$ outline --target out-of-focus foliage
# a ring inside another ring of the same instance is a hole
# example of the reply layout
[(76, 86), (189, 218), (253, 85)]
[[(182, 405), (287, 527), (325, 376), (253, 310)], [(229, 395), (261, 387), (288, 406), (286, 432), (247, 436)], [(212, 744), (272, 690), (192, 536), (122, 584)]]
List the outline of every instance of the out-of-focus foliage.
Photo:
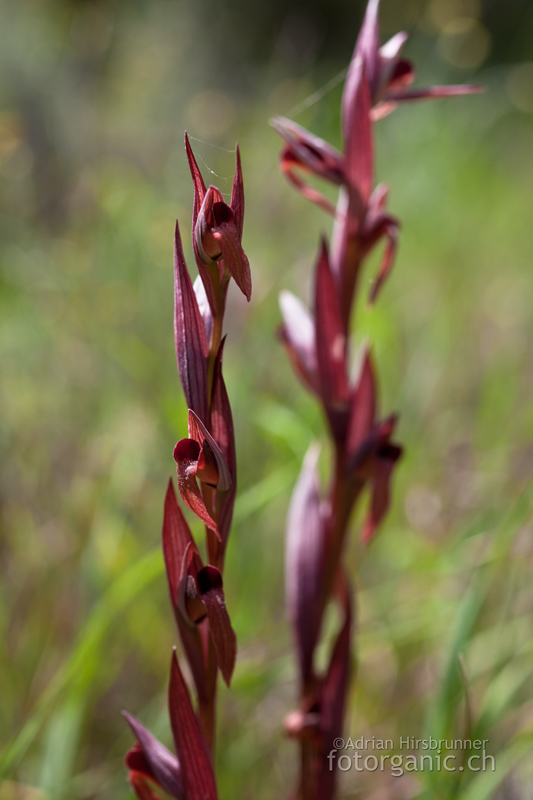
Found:
[[(240, 490), (225, 579), (228, 605), (241, 647), (232, 690), (221, 689), (219, 768), (221, 796), (266, 798), (286, 793), (296, 751), (279, 733), (295, 694), (288, 633), (283, 617), (283, 527), (290, 491), (309, 441), (322, 436), (322, 420), (293, 377), (275, 338), (278, 290), (286, 287), (305, 295), (323, 217), (285, 186), (275, 170), (279, 143), (267, 124), (269, 114), (290, 112), (348, 63), (362, 7), (338, 15), (342, 46), (313, 45), (302, 24), (263, 21), (248, 40), (230, 12), (181, 2), (75, 3), (0, 0), (0, 447), (0, 632), (2, 800), (129, 798), (121, 760), (132, 738), (119, 713), (124, 706), (140, 715), (164, 741), (170, 739), (163, 697), (174, 633), (158, 549), (163, 498), (175, 441), (186, 433), (186, 411), (176, 370), (172, 338), (172, 238), (176, 215), (185, 231), (190, 223), (192, 192), (183, 147), (183, 129), (209, 144), (193, 141), (208, 181), (210, 169), (223, 190), (230, 191), (236, 137), (242, 149), (247, 205), (244, 243), (252, 265), (255, 289), (250, 307), (235, 293), (231, 295), (225, 368), (238, 432)], [(456, 654), (462, 653), (474, 727), (496, 755), (503, 797), (523, 794), (531, 778), (519, 756), (527, 752), (532, 709), (532, 528), (530, 479), (533, 473), (533, 239), (528, 212), (533, 174), (533, 68), (525, 45), (529, 5), (506, 5), (508, 30), (516, 31), (516, 51), (500, 51), (500, 23), (490, 22), (501, 4), (461, 6), (446, 20), (443, 3), (434, 2), (401, 23), (415, 27), (409, 49), (420, 65), (421, 82), (474, 79), (488, 83), (487, 95), (403, 108), (378, 126), (379, 174), (391, 184), (391, 208), (404, 222), (398, 264), (375, 312), (360, 309), (356, 341), (365, 333), (375, 341), (384, 411), (399, 409), (407, 454), (396, 483), (394, 510), (374, 546), (364, 554), (354, 545), (350, 558), (359, 575), (360, 663), (348, 733), (395, 737), (450, 730), (462, 736), (466, 709)], [(414, 797), (426, 787), (429, 797), (451, 797), (454, 782), (430, 783), (443, 777), (349, 773), (345, 775), (346, 796)], [(340, 85), (294, 118), (328, 139), (338, 139)], [(496, 796), (487, 776), (467, 775), (459, 795), (469, 799)], [(419, 6), (383, 1), (384, 20)], [(326, 39), (337, 23), (320, 24), (314, 26)], [(293, 11), (313, 20), (318, 6)]]

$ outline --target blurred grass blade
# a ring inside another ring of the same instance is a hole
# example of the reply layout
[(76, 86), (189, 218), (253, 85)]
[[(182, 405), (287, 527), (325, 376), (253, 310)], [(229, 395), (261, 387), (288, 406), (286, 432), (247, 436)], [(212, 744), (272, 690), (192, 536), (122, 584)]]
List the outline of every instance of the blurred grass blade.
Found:
[[(105, 635), (117, 617), (135, 597), (163, 572), (164, 568), (161, 551), (158, 547), (135, 563), (109, 587), (88, 618), (80, 635), (77, 645), (58, 671), (36, 703), (32, 714), (15, 737), (5, 747), (0, 755), (0, 777), (6, 776), (16, 767), (36, 738), (59, 696), (75, 681), (81, 691), (85, 691), (97, 666), (98, 658)], [(253, 513), (263, 507), (291, 485), (294, 479), (295, 467), (291, 464), (282, 467), (243, 493), (235, 507), (235, 522), (241, 522)]]
[(469, 640), (482, 608), (491, 584), (492, 574), (485, 568), (481, 568), (476, 574), (457, 609), (448, 648), (447, 665), (442, 680), (439, 694), (434, 704), (430, 709), (427, 732), (435, 738), (445, 738), (454, 715), (461, 684), (461, 671), (458, 665), (459, 656), (465, 648)]
[(0, 757), (0, 777), (4, 776), (18, 764), (35, 739), (58, 697), (76, 680), (81, 692), (86, 689), (96, 668), (104, 637), (117, 617), (141, 591), (147, 587), (154, 579), (163, 573), (163, 560), (159, 546), (136, 562), (115, 581), (111, 585), (98, 602), (84, 625), (77, 644), (68, 659), (64, 662), (34, 706), (33, 713), (16, 736), (4, 749)]
[(48, 727), (42, 762), (41, 778), (38, 785), (51, 797), (58, 800), (69, 795), (73, 768), (79, 744), (81, 728), (86, 704), (86, 694), (74, 688), (66, 699), (53, 714)]
[(495, 756), (495, 768), (493, 772), (489, 761), (486, 766), (486, 770), (478, 775), (468, 784), (466, 797), (470, 800), (488, 800), (493, 797), (496, 790), (501, 783), (526, 755), (530, 754), (533, 747), (533, 732), (528, 732), (517, 737), (510, 745)]
[(295, 480), (298, 469), (296, 463), (292, 462), (281, 467), (239, 495), (235, 505), (234, 521), (237, 525), (249, 516), (267, 505), (284, 491), (288, 493)]
[(440, 691), (433, 705), (429, 707), (427, 733), (438, 738), (444, 738), (450, 733), (461, 687), (461, 671), (458, 665), (460, 654), (465, 652), (488, 595), (501, 568), (505, 563), (517, 532), (530, 512), (530, 502), (531, 486), (529, 483), (520, 494), (495, 532), (485, 563), (476, 569), (470, 583), (457, 607), (448, 647), (447, 664), (441, 684)]

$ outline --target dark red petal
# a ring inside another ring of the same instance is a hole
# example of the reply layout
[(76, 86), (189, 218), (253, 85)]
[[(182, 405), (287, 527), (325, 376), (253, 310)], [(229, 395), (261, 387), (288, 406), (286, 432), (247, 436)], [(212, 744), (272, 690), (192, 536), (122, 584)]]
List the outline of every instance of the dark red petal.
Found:
[(387, 93), (400, 91), (413, 82), (416, 76), (414, 65), (408, 60), (403, 59), (397, 62), (388, 80), (386, 89)]
[(174, 321), (176, 353), (179, 372), (188, 407), (193, 409), (203, 421), (207, 419), (207, 363), (208, 347), (204, 327), (184, 257), (178, 223), (176, 221), (174, 274), (175, 278), (175, 312)]
[(236, 144), (236, 170), (233, 183), (231, 200), (230, 204), (233, 212), (238, 233), (240, 239), (242, 239), (243, 231), (244, 209), (244, 195), (243, 182), (240, 153), (238, 144)]
[(379, 0), (369, 0), (363, 22), (350, 64), (343, 93), (341, 110), (344, 139), (347, 140), (356, 114), (355, 109), (356, 99), (362, 74), (363, 64), (373, 95), (376, 91), (379, 79), (379, 63), (378, 59), (379, 37), (378, 18)]
[(285, 584), (287, 615), (295, 628), (300, 668), (303, 681), (308, 679), (312, 670), (313, 653), (317, 642), (321, 624), (321, 589), (323, 581), (324, 551), (324, 544), (323, 540), (324, 528), (320, 512), (319, 485), (317, 470), (319, 450), (317, 446), (312, 446), (306, 455), (298, 481), (293, 492), (287, 520), (285, 566)]
[(314, 320), (306, 307), (298, 297), (287, 291), (281, 291), (279, 299), (280, 308), (284, 324), (280, 330), (280, 334), (297, 373), (312, 390), (318, 393), (316, 348)]
[(234, 429), (230, 404), (222, 373), (222, 362), (225, 339), (223, 339), (220, 346), (215, 365), (211, 409), (211, 429), (213, 437), (221, 449), (232, 480), (230, 488), (222, 503), (219, 515), (219, 529), (223, 544), (225, 545), (230, 530), (236, 491), (236, 463)]
[(228, 222), (224, 222), (213, 230), (213, 236), (220, 248), (221, 255), (225, 266), (229, 271), (239, 288), (246, 297), (249, 302), (251, 298), (252, 285), (250, 265), (247, 256), (242, 248), (239, 234), (236, 223), (234, 220)]
[(197, 464), (196, 477), (203, 483), (213, 488), (217, 487), (219, 479), (219, 472), (215, 456), (211, 448), (204, 438), (200, 451)]
[[(148, 770), (145, 774), (154, 780), (167, 792), (173, 797), (181, 799), (184, 795), (181, 769), (177, 758), (153, 736), (151, 732), (134, 716), (125, 711), (122, 712), (139, 744)], [(134, 749), (126, 756), (126, 762), (130, 769), (138, 769), (143, 766), (143, 762), (139, 759), (138, 751)]]
[(184, 554), (189, 544), (193, 542), (189, 527), (178, 504), (173, 485), (172, 480), (169, 481), (165, 498), (162, 535), (163, 551), (170, 595), (173, 609), (176, 610), (180, 573)]
[(235, 456), (235, 446), (234, 429), (231, 408), (222, 373), (222, 367), (225, 336), (220, 345), (215, 364), (211, 408), (211, 423), (210, 428), (213, 438), (219, 446), (229, 471), (231, 478), (234, 482), (236, 465)]
[(367, 543), (372, 539), (379, 525), (388, 511), (390, 504), (390, 483), (393, 470), (396, 463), (401, 456), (401, 448), (395, 445), (389, 445), (377, 459), (371, 489), (371, 503), (370, 508), (362, 535), (363, 542)]
[[(185, 464), (196, 464), (200, 451), (200, 444), (195, 439), (189, 438), (185, 438), (178, 441), (174, 449), (174, 458), (176, 462), (181, 461)], [(194, 465), (194, 471), (196, 468)]]
[(200, 447), (194, 439), (181, 439), (174, 448), (174, 458), (177, 464), (178, 486), (181, 496), (186, 505), (219, 537), (217, 526), (208, 512), (196, 480), (197, 463), (200, 452)]
[(326, 406), (336, 407), (347, 402), (349, 393), (346, 369), (346, 338), (343, 328), (338, 296), (333, 276), (330, 269), (326, 242), (323, 239), (316, 269), (314, 306), (315, 304), (315, 329), (317, 361), (321, 396)]
[(287, 146), (284, 152), (284, 157), (291, 158), (294, 164), (314, 175), (340, 186), (345, 180), (342, 155), (331, 145), (291, 120), (279, 116), (270, 120), (270, 123), (286, 142)]
[(347, 440), (347, 451), (350, 458), (355, 454), (369, 435), (373, 428), (376, 412), (376, 388), (373, 368), (369, 350), (366, 349), (363, 356), (360, 373), (355, 387), (352, 394)]
[[(206, 253), (203, 244), (203, 232), (207, 232), (207, 227), (204, 214), (205, 206), (209, 194), (212, 211), (213, 197), (213, 187), (209, 187), (211, 188), (203, 198), (202, 204), (198, 212), (194, 218), (192, 238), (193, 250), (197, 267), (204, 289), (208, 304), (212, 315), (217, 313), (217, 287), (219, 279), (217, 275), (218, 269), (214, 263)], [(215, 189), (216, 195), (215, 200), (223, 199), (218, 189)], [(205, 314), (201, 315), (205, 320)]]
[(282, 153), (280, 161), (280, 167), (284, 175), (303, 196), (320, 207), (327, 213), (333, 216), (335, 215), (335, 205), (320, 192), (315, 188), (303, 180), (295, 171), (295, 167), (301, 167), (301, 162), (295, 158), (290, 150), (287, 147)]
[[(196, 621), (189, 612), (189, 608), (191, 601), (197, 599), (198, 593), (196, 586), (196, 576), (199, 570), (203, 568), (200, 558), (193, 543), (190, 543), (187, 547), (183, 555), (180, 573), (177, 604), (177, 608), (181, 617), (191, 629), (195, 626)], [(205, 617), (205, 609), (203, 609), (203, 616)], [(197, 606), (194, 610), (197, 611), (198, 605)]]
[(445, 97), (468, 95), (478, 93), (482, 93), (486, 90), (485, 86), (478, 84), (471, 84), (469, 85), (460, 85), (438, 86), (416, 89), (412, 89), (387, 93), (386, 101), (398, 102), (406, 100), (435, 99)]
[(223, 259), (224, 263), (237, 284), (249, 301), (251, 296), (251, 275), (249, 263), (241, 245), (241, 232), (235, 218), (232, 209), (224, 203), (221, 193), (216, 187), (210, 186), (202, 204), (196, 226), (194, 239), (196, 250), (201, 260), (206, 264)]
[(387, 239), (383, 256), (378, 273), (370, 291), (370, 302), (374, 303), (382, 286), (389, 274), (393, 264), (397, 248), (399, 232), (398, 225), (393, 222), (384, 225), (383, 232)]
[[(363, 62), (358, 61), (361, 73), (352, 102), (353, 106), (351, 122), (344, 138), (345, 164), (347, 180), (356, 192), (353, 196), (351, 214), (362, 218), (372, 191), (373, 179), (373, 165), (374, 161), (372, 123), (370, 118), (371, 102), (370, 88)], [(355, 207), (356, 203), (359, 204), (359, 208)]]
[(215, 439), (209, 432), (206, 427), (193, 411), (189, 409), (188, 420), (188, 429), (189, 437), (196, 440), (200, 445), (206, 440), (215, 458), (218, 469), (218, 480), (217, 489), (220, 491), (227, 491), (231, 484), (231, 477), (228, 466), (221, 450)]
[(185, 618), (180, 615), (178, 619), (178, 627), (181, 639), (194, 681), (198, 698), (200, 703), (208, 701), (209, 693), (207, 682), (204, 648), (202, 643), (201, 636), (198, 626), (189, 626)]
[(380, 423), (376, 424), (363, 442), (352, 452), (350, 452), (347, 464), (347, 469), (348, 473), (355, 473), (362, 482), (372, 478), (374, 473), (375, 460), (383, 448), (389, 446), (389, 441), (397, 422), (397, 415), (392, 414)]
[[(208, 265), (221, 257), (220, 247), (213, 237), (212, 229), (218, 224), (214, 212), (215, 206), (219, 204), (224, 205), (223, 198), (218, 188), (211, 185), (206, 194), (199, 212), (193, 236), (193, 243), (195, 246), (195, 251), (203, 263)], [(234, 213), (229, 209), (232, 217)]]
[[(384, 184), (379, 184), (375, 189), (370, 197), (366, 214), (360, 236), (361, 242), (361, 257), (365, 257), (375, 245), (382, 237), (387, 236), (396, 240), (397, 239), (400, 225), (398, 218), (389, 213), (386, 209), (386, 205), (388, 197), (389, 189), (388, 185)], [(387, 264), (387, 271), (390, 269), (391, 263)]]
[(393, 447), (390, 443), (390, 439), (395, 429), (398, 419), (397, 414), (392, 414), (378, 424), (376, 430), (378, 447), (380, 448)]
[(192, 621), (187, 608), (186, 592), (188, 580), (195, 580), (197, 561), (199, 569), (202, 566), (194, 544), (190, 543), (183, 556), (176, 611), (176, 620), (189, 665), (194, 679), (199, 702), (207, 701), (208, 696), (206, 661), (204, 649), (198, 626)]
[(328, 213), (334, 216), (335, 212), (334, 204), (319, 191), (301, 178), (298, 172), (300, 170), (340, 186), (345, 180), (343, 157), (336, 149), (326, 142), (290, 120), (283, 117), (277, 117), (269, 121), (286, 142), (286, 146), (282, 151), (280, 162), (281, 170), (290, 182), (308, 199), (315, 203)]
[(221, 574), (216, 567), (209, 565), (198, 573), (197, 579), (199, 591), (206, 608), (209, 621), (209, 628), (216, 654), (217, 662), (226, 683), (229, 687), (235, 664), (237, 645), (235, 636), (226, 607)]
[(211, 759), (206, 742), (196, 715), (193, 709), (189, 693), (181, 672), (174, 652), (172, 657), (169, 693), (169, 710), (171, 723), (176, 749), (182, 772), (184, 795), (187, 800), (217, 800), (217, 792)]
[(192, 150), (187, 133), (185, 131), (185, 142), (188, 161), (194, 186), (194, 199), (192, 223), (193, 238), (197, 219), (202, 204), (206, 193), (206, 187), (202, 176)]
[(384, 118), (396, 110), (397, 106), (397, 101), (387, 101), (378, 102), (377, 105), (372, 108), (370, 115), (372, 122), (376, 122)]
[(206, 194), (206, 187), (191, 148), (187, 134), (185, 132), (185, 141), (188, 161), (194, 186), (194, 199), (192, 219), (192, 237), (194, 254), (201, 280), (203, 284), (208, 302), (211, 309), (215, 312), (216, 306), (216, 297), (209, 269), (200, 257), (196, 244), (195, 234), (198, 215)]
[(361, 233), (363, 258), (372, 248), (386, 232), (387, 226), (393, 226), (399, 229), (400, 225), (398, 218), (388, 212), (386, 207), (389, 191), (389, 185), (381, 183), (377, 186), (373, 192), (370, 198), (366, 215)]
[(131, 749), (127, 752), (124, 761), (125, 765), (132, 771), (139, 772), (154, 781), (156, 780), (152, 770), (145, 756), (142, 747), (137, 741)]
[(365, 236), (368, 236), (368, 230), (376, 226), (378, 220), (382, 217), (385, 212), (390, 188), (388, 184), (380, 183), (375, 187), (369, 200), (366, 218), (364, 224), (364, 232)]
[[(161, 800), (160, 796), (153, 791), (142, 774), (132, 771), (128, 777), (129, 782), (133, 792), (138, 799), (139, 800)], [(173, 797), (177, 797), (177, 795), (173, 795)]]

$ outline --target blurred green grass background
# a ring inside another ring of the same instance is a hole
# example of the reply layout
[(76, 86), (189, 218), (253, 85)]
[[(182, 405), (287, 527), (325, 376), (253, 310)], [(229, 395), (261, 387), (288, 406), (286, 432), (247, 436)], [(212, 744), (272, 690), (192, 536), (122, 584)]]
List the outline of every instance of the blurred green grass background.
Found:
[[(283, 607), (283, 524), (293, 482), (310, 441), (325, 439), (321, 415), (294, 378), (275, 337), (278, 292), (287, 287), (307, 300), (318, 235), (330, 222), (287, 187), (276, 169), (279, 141), (267, 123), (271, 113), (288, 113), (346, 66), (364, 5), (335, 4), (330, 28), (316, 26), (321, 3), (287, 9), (277, 28), (268, 14), (247, 32), (237, 1), (222, 7), (165, 0), (139, 2), (0, 1), (0, 398), (0, 548), (1, 800), (126, 800), (129, 796), (122, 759), (132, 737), (119, 712), (126, 707), (169, 743), (165, 696), (171, 646), (176, 642), (159, 548), (163, 498), (175, 441), (186, 433), (186, 410), (175, 366), (172, 329), (172, 240), (176, 216), (187, 241), (193, 195), (183, 147), (183, 129), (190, 132), (205, 178), (230, 192), (236, 138), (242, 151), (247, 205), (244, 242), (253, 269), (254, 291), (250, 306), (234, 291), (229, 299), (225, 372), (236, 424), (240, 490), (227, 562), (226, 594), (241, 649), (232, 689), (221, 688), (218, 769), (221, 797), (284, 796), (295, 774), (296, 747), (282, 737), (282, 722), (295, 699), (295, 677)], [(533, 69), (526, 43), (528, 3), (515, 3), (500, 30), (493, 3), (383, 2), (385, 33), (407, 26), (414, 31), (407, 51), (419, 65), (419, 83), (480, 80), (489, 86), (485, 95), (401, 108), (377, 127), (377, 178), (391, 183), (391, 209), (404, 224), (397, 264), (375, 311), (358, 308), (353, 345), (369, 335), (379, 364), (381, 409), (399, 411), (406, 455), (395, 481), (393, 509), (373, 547), (364, 554), (356, 544), (357, 518), (349, 557), (358, 587), (358, 680), (352, 691), (346, 729), (353, 737), (466, 736), (470, 728), (496, 756), (497, 772), (464, 776), (345, 774), (341, 795), (353, 798), (528, 798), (533, 727), (533, 626), (531, 477), (533, 473), (533, 273), (533, 234), (531, 225)], [(341, 84), (294, 118), (338, 145)]]

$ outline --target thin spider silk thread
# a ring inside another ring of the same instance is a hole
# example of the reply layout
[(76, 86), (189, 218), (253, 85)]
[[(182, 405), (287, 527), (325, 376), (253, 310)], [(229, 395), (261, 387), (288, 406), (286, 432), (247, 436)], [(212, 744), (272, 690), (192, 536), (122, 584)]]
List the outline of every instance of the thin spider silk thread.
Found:
[(189, 135), (189, 140), (197, 142), (222, 151), (228, 153), (232, 153), (232, 154), (236, 152), (235, 148), (231, 149), (224, 148), (220, 146), (204, 140), (194, 137)]
[(344, 68), (321, 87), (284, 114), (288, 117), (293, 117), (298, 115), (321, 100), (325, 96), (344, 80), (348, 72), (348, 67)]
[[(285, 116), (292, 117), (299, 115), (308, 108), (316, 104), (344, 80), (348, 71), (348, 67), (341, 70), (321, 87), (305, 98), (285, 113)], [(236, 152), (235, 148), (232, 149), (224, 148), (220, 146), (193, 136), (189, 136), (190, 140), (224, 152), (232, 154)], [(197, 155), (209, 173), (218, 179), (225, 182), (229, 182), (232, 178), (219, 175), (213, 170), (209, 166), (203, 157), (198, 153)], [(228, 196), (223, 193), (224, 197)]]
[[(219, 175), (213, 170), (209, 166), (200, 153), (196, 153), (196, 157), (200, 160), (210, 174), (227, 184), (234, 179), (231, 176), (227, 177)], [(233, 154), (236, 152), (235, 148), (231, 149), (224, 148), (218, 145), (212, 143), (189, 135), (189, 140), (195, 142), (199, 143), (224, 152)], [(228, 193), (220, 192), (226, 201), (230, 198), (230, 194)]]

